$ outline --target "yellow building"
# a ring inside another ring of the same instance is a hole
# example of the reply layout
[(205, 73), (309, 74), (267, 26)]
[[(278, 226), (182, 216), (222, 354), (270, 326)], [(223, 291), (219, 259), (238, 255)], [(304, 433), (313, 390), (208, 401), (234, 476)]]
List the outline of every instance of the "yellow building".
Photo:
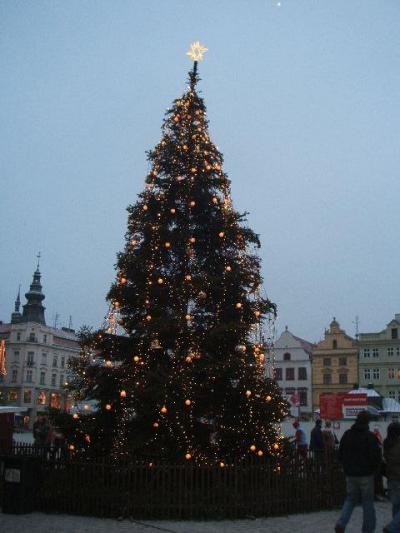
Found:
[(313, 404), (314, 410), (319, 408), (319, 398), (322, 393), (345, 393), (352, 389), (354, 384), (358, 382), (358, 352), (357, 341), (346, 334), (344, 330), (340, 329), (339, 323), (334, 318), (330, 325), (329, 330), (325, 330), (325, 339), (316, 344), (312, 352), (312, 372)]

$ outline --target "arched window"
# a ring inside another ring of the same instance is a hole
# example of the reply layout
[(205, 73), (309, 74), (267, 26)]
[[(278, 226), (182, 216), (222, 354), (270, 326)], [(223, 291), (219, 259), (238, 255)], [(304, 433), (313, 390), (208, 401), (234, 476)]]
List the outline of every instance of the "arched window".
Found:
[(335, 340), (337, 339), (333, 340), (332, 345), (333, 349), (337, 349), (337, 340)]
[(285, 354), (284, 352), (283, 359), (285, 361), (290, 361), (291, 359), (291, 354), (287, 352)]

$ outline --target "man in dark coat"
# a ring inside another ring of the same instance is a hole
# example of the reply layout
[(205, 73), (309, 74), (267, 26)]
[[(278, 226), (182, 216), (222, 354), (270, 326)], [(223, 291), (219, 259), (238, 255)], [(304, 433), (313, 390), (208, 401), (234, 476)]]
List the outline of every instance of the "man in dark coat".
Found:
[(374, 504), (374, 475), (380, 466), (382, 460), (380, 447), (377, 439), (373, 433), (369, 431), (369, 412), (361, 411), (352, 427), (344, 433), (339, 446), (339, 459), (342, 464), (346, 477), (346, 488), (347, 496), (335, 528), (336, 533), (343, 533), (355, 506), (361, 501), (363, 512), (363, 518), (362, 533), (374, 533), (376, 525), (376, 518)]
[(321, 426), (322, 426), (322, 421), (319, 419), (317, 419), (314, 427), (311, 432), (310, 441), (310, 450), (316, 453), (320, 453), (324, 451), (324, 443)]

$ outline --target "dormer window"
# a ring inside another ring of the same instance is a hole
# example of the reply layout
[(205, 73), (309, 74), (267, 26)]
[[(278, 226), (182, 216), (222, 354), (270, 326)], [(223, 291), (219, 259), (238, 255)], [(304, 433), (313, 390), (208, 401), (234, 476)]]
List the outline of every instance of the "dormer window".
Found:
[(285, 354), (284, 352), (283, 359), (285, 361), (290, 361), (291, 359), (291, 354), (287, 352)]
[(398, 328), (392, 328), (391, 331), (391, 338), (394, 339), (398, 339)]

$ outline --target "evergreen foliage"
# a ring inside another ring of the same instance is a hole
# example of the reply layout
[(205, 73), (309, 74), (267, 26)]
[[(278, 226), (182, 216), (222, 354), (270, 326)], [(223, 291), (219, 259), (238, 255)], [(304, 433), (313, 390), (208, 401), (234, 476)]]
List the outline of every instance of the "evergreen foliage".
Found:
[(151, 169), (146, 179), (146, 185), (137, 202), (129, 207), (125, 249), (118, 255), (116, 280), (108, 295), (112, 310), (111, 319), (117, 318), (126, 335), (116, 335), (112, 323), (107, 330), (83, 336), (81, 357), (74, 366), (75, 376), (70, 385), (77, 399), (84, 403), (93, 400), (98, 409), (83, 409), (73, 418), (74, 431), (69, 434), (69, 444), (91, 456), (111, 454), (115, 458), (132, 457), (175, 461), (183, 460), (209, 464), (241, 460), (251, 454), (279, 456), (283, 445), (276, 425), (286, 413), (286, 406), (274, 381), (265, 376), (265, 346), (254, 337), (264, 318), (276, 314), (275, 304), (259, 296), (262, 281), (256, 248), (260, 246), (258, 237), (246, 224), (245, 214), (240, 214), (233, 209), (230, 193), (230, 181), (222, 169), (223, 157), (210, 140), (204, 102), (197, 92), (198, 77), (196, 61), (189, 77), (188, 89), (167, 112), (162, 128), (162, 139), (148, 155)]

